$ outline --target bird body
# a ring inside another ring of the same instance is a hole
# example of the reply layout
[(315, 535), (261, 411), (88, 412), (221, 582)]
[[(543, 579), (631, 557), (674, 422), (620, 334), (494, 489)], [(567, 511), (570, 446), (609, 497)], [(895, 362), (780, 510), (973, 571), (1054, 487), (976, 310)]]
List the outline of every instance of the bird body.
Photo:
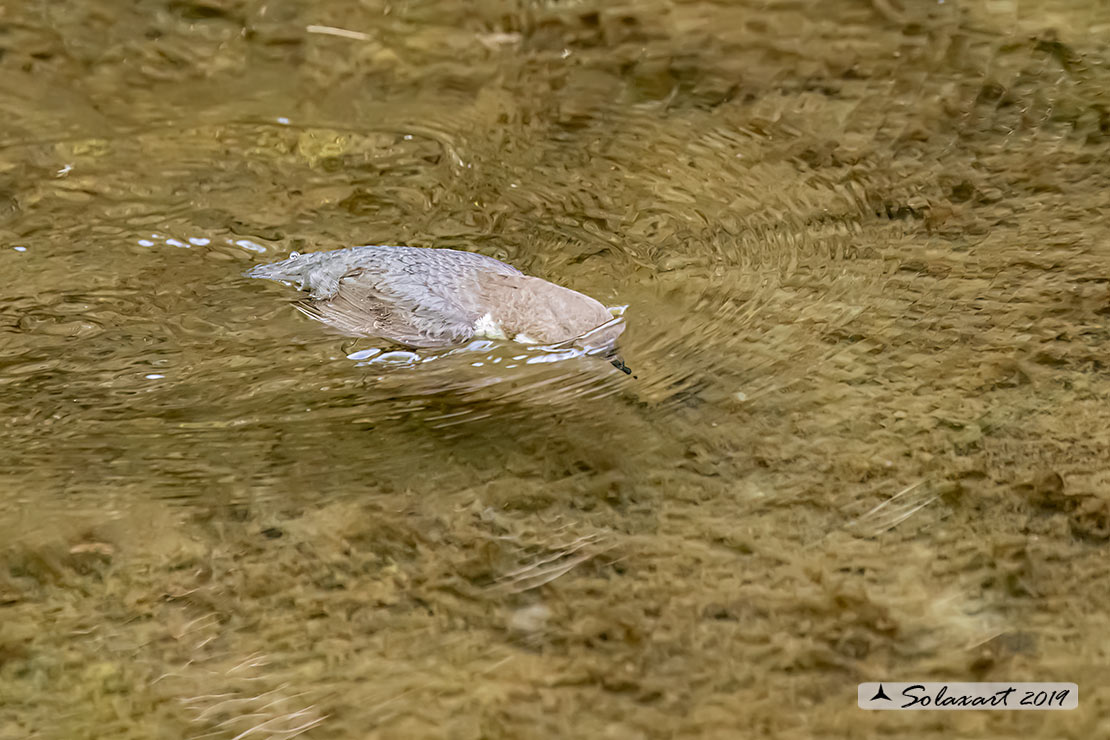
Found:
[(440, 348), (460, 344), (476, 337), (506, 339), (526, 344), (556, 344), (589, 335), (588, 347), (611, 349), (624, 326), (619, 321), (595, 333), (590, 331), (614, 321), (613, 316), (603, 304), (578, 292), (523, 273), (509, 265), (484, 255), (449, 249), (390, 246), (364, 246), (330, 251), (295, 255), (283, 261), (251, 268), (246, 276), (293, 283), (311, 295), (296, 306), (305, 314), (349, 335), (380, 337), (411, 348)]

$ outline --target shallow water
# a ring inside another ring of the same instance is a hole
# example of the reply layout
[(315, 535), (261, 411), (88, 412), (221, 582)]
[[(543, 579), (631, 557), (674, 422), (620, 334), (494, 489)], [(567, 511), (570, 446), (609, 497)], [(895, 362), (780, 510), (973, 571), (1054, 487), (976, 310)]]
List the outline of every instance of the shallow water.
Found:
[[(345, 738), (1014, 736), (1095, 737), (1108, 732), (1104, 635), (1110, 598), (1104, 563), (1110, 535), (1107, 173), (1110, 10), (1095, 2), (937, 2), (543, 3), (88, 1), (0, 5), (0, 339), (0, 738)], [(482, 343), (443, 354), (399, 357), (377, 340), (336, 337), (291, 309), (294, 290), (242, 277), (250, 265), (357, 244), (440, 246), (481, 252), (625, 310), (621, 351), (635, 379), (589, 356), (541, 363), (519, 347)], [(886, 679), (1077, 681), (1081, 709), (1068, 713), (867, 714), (854, 707), (856, 682)]]

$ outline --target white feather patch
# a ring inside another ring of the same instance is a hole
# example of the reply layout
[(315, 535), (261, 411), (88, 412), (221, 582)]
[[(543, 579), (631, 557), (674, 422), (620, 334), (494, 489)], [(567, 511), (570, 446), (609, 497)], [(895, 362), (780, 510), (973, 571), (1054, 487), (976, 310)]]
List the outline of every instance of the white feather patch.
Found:
[(508, 339), (501, 327), (493, 318), (491, 314), (487, 313), (480, 318), (474, 325), (474, 335), (490, 339), (503, 340)]

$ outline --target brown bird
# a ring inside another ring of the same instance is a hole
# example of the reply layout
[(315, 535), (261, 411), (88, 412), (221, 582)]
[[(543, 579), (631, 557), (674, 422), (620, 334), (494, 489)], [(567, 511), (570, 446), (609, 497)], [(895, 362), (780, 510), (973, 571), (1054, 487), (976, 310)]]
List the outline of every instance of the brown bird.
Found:
[(311, 297), (294, 305), (303, 313), (348, 335), (380, 337), (411, 348), (443, 348), (461, 344), (477, 337), (513, 341), (525, 344), (557, 344), (574, 340), (576, 346), (590, 353), (604, 353), (620, 371), (632, 373), (616, 353), (615, 342), (624, 327), (605, 306), (592, 298), (539, 278), (525, 275), (512, 266), (483, 255), (458, 250), (393, 246), (364, 246), (332, 251), (292, 255), (284, 261), (253, 267), (245, 276), (292, 283), (309, 292)]

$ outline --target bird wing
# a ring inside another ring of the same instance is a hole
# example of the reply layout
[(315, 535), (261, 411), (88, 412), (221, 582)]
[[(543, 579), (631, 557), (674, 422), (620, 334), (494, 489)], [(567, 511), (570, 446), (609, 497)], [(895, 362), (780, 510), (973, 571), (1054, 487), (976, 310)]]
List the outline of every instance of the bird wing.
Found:
[(373, 271), (354, 269), (343, 276), (333, 297), (323, 300), (309, 299), (293, 304), (299, 311), (348, 335), (380, 337), (413, 348), (441, 348), (465, 342), (473, 336), (476, 316), (468, 310), (450, 310), (434, 295), (411, 284), (401, 285)]

